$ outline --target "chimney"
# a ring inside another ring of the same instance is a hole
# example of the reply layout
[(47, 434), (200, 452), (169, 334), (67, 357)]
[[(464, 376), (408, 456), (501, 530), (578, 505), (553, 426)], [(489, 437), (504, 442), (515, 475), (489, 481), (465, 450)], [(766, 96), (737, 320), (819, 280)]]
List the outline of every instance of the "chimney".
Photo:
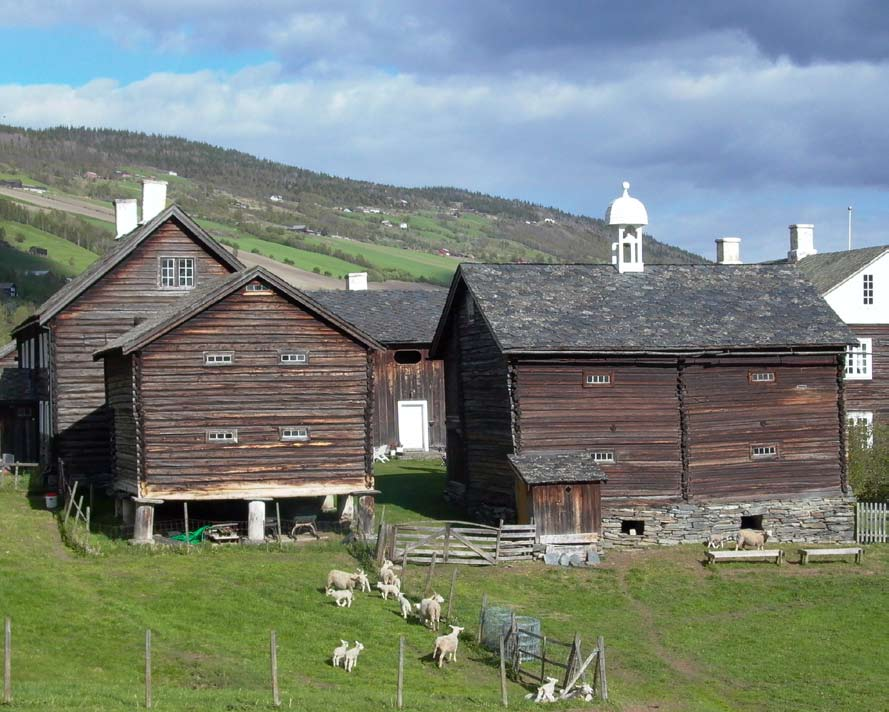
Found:
[(368, 276), (366, 272), (357, 272), (355, 273), (348, 273), (347, 280), (347, 291), (367, 291), (367, 278)]
[(788, 260), (791, 262), (797, 262), (808, 256), (818, 254), (814, 246), (814, 224), (793, 224), (789, 226), (790, 234), (790, 250), (788, 253)]
[(159, 214), (166, 208), (166, 199), (167, 181), (144, 179), (143, 184), (142, 213), (142, 224), (146, 223), (150, 221)]
[(742, 264), (740, 253), (740, 248), (741, 238), (735, 237), (724, 237), (715, 240), (717, 248), (717, 255), (716, 260), (717, 264), (730, 265), (737, 265)]
[(134, 199), (120, 199), (114, 200), (114, 206), (116, 229), (116, 239), (118, 239), (134, 230), (138, 225), (138, 200)]

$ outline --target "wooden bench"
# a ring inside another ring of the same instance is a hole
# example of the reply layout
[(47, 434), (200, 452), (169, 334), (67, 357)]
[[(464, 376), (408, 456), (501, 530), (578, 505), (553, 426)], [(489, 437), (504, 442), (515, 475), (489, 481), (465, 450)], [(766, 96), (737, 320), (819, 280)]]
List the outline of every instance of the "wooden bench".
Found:
[(773, 561), (779, 566), (784, 558), (784, 551), (781, 549), (765, 549), (763, 550), (740, 550), (736, 551), (716, 550), (707, 550), (707, 564), (714, 563), (718, 561), (728, 562), (735, 561), (753, 561), (760, 560)]
[(856, 564), (860, 564), (863, 553), (863, 547), (847, 547), (845, 548), (804, 548), (800, 550), (800, 559), (799, 563), (802, 565), (807, 564), (810, 558), (825, 557), (835, 557), (854, 556)]

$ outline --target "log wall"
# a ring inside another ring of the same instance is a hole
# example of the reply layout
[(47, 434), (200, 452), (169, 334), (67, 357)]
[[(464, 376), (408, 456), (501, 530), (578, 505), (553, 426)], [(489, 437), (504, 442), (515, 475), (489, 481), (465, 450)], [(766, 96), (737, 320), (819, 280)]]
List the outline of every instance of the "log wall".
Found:
[(871, 338), (873, 354), (872, 371), (872, 379), (868, 380), (849, 379), (845, 381), (846, 411), (869, 411), (874, 413), (874, 420), (889, 425), (889, 325), (881, 324), (878, 325), (849, 325), (853, 332), (860, 338)]

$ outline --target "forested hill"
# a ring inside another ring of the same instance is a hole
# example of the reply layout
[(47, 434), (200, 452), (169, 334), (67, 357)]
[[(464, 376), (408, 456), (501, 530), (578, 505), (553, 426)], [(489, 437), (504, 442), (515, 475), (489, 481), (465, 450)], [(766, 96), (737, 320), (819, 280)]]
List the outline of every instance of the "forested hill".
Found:
[[(337, 177), (258, 158), (245, 153), (179, 138), (122, 131), (59, 127), (42, 131), (0, 125), (0, 174), (0, 178), (22, 176), (61, 192), (102, 200), (136, 196), (140, 177), (150, 176), (169, 180), (170, 198), (190, 213), (239, 231), (232, 238), (244, 235), (338, 255), (337, 245), (309, 243), (303, 235), (339, 236), (387, 247), (487, 261), (569, 261), (610, 262), (612, 236), (601, 220), (575, 215), (517, 200), (509, 200), (450, 187), (405, 188)], [(652, 240), (646, 243), (646, 260), (652, 263), (702, 262), (698, 255)], [(381, 264), (371, 265), (372, 278), (413, 277), (399, 272), (394, 260), (391, 269)], [(429, 277), (430, 281), (447, 281), (439, 275)]]

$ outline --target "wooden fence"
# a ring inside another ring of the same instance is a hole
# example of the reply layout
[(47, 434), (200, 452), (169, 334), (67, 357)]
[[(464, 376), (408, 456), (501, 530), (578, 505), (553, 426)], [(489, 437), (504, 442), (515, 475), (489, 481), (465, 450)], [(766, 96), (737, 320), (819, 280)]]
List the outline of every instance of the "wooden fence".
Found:
[(391, 560), (419, 564), (431, 564), (434, 560), (440, 563), (479, 565), (495, 565), (500, 563), (532, 559), (536, 530), (534, 525), (501, 525), (496, 527), (456, 521), (397, 524), (384, 524), (380, 526), (377, 551)]
[(889, 543), (889, 503), (871, 502), (857, 502), (856, 507), (856, 542), (861, 543)]

